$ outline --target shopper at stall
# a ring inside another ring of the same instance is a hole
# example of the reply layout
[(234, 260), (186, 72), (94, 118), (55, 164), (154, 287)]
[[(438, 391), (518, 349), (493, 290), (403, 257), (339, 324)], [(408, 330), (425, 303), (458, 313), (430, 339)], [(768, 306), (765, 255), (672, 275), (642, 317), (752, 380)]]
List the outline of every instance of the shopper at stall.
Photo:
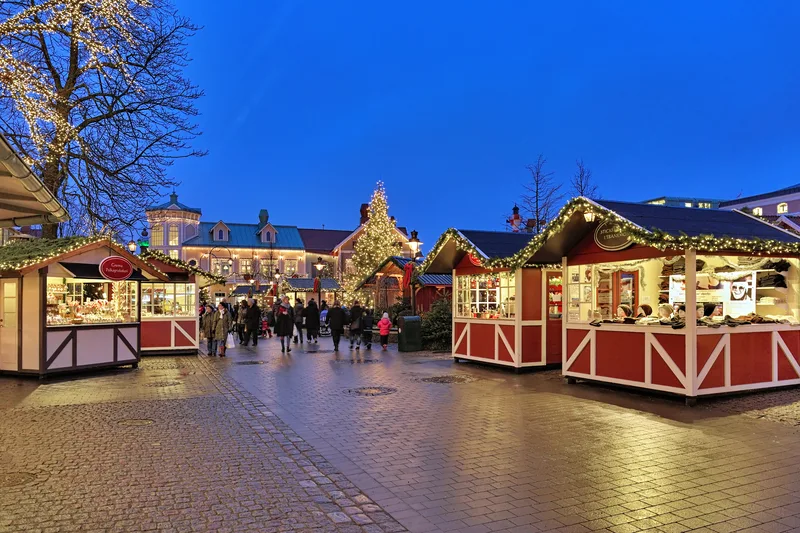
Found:
[(300, 344), (303, 344), (303, 327), (304, 313), (303, 315), (304, 308), (302, 300), (297, 299), (294, 308), (294, 324), (296, 329), (296, 333), (294, 337), (294, 343), (297, 344), (299, 339)]
[(226, 341), (229, 333), (231, 332), (233, 325), (231, 314), (224, 302), (220, 302), (214, 320), (214, 338), (217, 344), (217, 352), (219, 356), (224, 357), (226, 356)]
[(349, 329), (350, 335), (350, 349), (353, 349), (354, 345), (356, 350), (360, 350), (361, 340), (362, 320), (363, 310), (359, 304), (359, 300), (355, 300), (353, 306), (350, 311), (350, 325)]
[(330, 328), (334, 346), (334, 351), (338, 351), (339, 344), (344, 328), (346, 321), (346, 316), (344, 311), (337, 300), (335, 301), (332, 308), (326, 311), (326, 322)]
[(382, 317), (377, 325), (379, 329), (380, 339), (382, 350), (386, 352), (388, 345), (388, 340), (390, 331), (392, 324), (388, 313), (384, 312)]
[(275, 315), (276, 319), (275, 334), (279, 337), (281, 344), (281, 352), (291, 352), (291, 339), (294, 329), (294, 312), (289, 302), (288, 296), (284, 296), (281, 301), (276, 307)]
[(201, 328), (204, 336), (207, 341), (207, 355), (212, 356), (216, 355), (214, 335), (214, 324), (215, 314), (214, 310), (210, 304), (206, 304), (201, 319)]
[(309, 301), (307, 306), (304, 310), (305, 326), (307, 334), (307, 339), (309, 343), (313, 342), (318, 344), (318, 340), (320, 325), (320, 313), (315, 300), (312, 297)]
[(260, 325), (261, 315), (261, 311), (254, 297), (247, 300), (247, 307), (240, 312), (245, 316), (244, 326), (245, 332), (245, 339), (244, 346), (248, 346), (251, 339), (253, 346), (257, 346), (258, 340), (258, 336)]
[(362, 316), (362, 340), (365, 346), (365, 349), (370, 350), (371, 348), (373, 333), (373, 324), (374, 320), (373, 313), (372, 309), (364, 309), (364, 312)]

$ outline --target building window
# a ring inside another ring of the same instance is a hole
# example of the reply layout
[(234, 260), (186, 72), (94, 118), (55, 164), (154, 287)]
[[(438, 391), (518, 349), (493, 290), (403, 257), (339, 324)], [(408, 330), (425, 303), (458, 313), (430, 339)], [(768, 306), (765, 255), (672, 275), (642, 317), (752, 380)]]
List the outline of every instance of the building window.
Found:
[(151, 235), (150, 240), (151, 246), (164, 246), (164, 236), (163, 225), (159, 224), (152, 227)]
[(704, 209), (710, 209), (712, 208), (712, 204), (709, 202), (698, 202), (698, 207)]
[(179, 254), (178, 250), (169, 250), (169, 257), (172, 259), (179, 259)]
[(761, 207), (755, 207), (757, 208), (753, 208), (752, 213), (756, 216), (762, 216), (763, 214), (763, 208)]
[(271, 233), (272, 232), (269, 231), (265, 232), (265, 242), (271, 242)]
[(179, 246), (179, 229), (177, 225), (169, 225), (169, 235), (168, 246)]
[(691, 202), (685, 202), (685, 207), (689, 208), (693, 207), (693, 203)]
[(224, 231), (223, 229), (219, 229), (217, 233), (217, 240), (219, 241), (223, 241), (224, 239)]
[(654, 205), (665, 205), (666, 201), (667, 200), (661, 199), (657, 200), (654, 200), (649, 202), (649, 204)]
[(231, 271), (231, 266), (228, 259), (212, 258), (212, 271), (214, 274), (226, 276), (230, 275)]
[(286, 259), (284, 262), (284, 275), (290, 276), (297, 273), (297, 259)]
[(240, 269), (240, 273), (245, 274), (252, 274), (252, 269), (253, 265), (252, 263), (252, 259), (240, 259), (239, 262)]
[(783, 214), (788, 213), (788, 204), (784, 202), (777, 205), (777, 213), (779, 214)]

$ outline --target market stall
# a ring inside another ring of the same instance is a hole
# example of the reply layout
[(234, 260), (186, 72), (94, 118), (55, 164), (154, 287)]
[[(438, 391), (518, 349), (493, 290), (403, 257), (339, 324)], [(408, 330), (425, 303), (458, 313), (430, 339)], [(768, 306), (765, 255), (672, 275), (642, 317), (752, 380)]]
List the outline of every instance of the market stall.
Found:
[(383, 309), (389, 308), (402, 299), (412, 301), (416, 304), (415, 312), (424, 313), (430, 310), (431, 305), (438, 299), (450, 297), (452, 290), (452, 281), (451, 274), (420, 274), (412, 276), (410, 283), (404, 283), (410, 264), (417, 268), (421, 264), (420, 260), (414, 261), (407, 257), (393, 256), (388, 258), (371, 272), (366, 278), (356, 285), (355, 290), (365, 292), (371, 296), (368, 305)]
[(0, 316), (0, 371), (43, 376), (60, 372), (125, 365), (138, 366), (141, 345), (140, 316), (140, 283), (153, 280), (167, 281), (166, 275), (107, 238), (74, 237), (62, 239), (30, 239), (0, 247)]
[(141, 350), (143, 354), (196, 354), (199, 347), (200, 332), (199, 327), (199, 299), (200, 289), (216, 284), (225, 284), (225, 278), (205, 271), (178, 259), (173, 259), (159, 251), (147, 250), (142, 252), (141, 258), (168, 276), (168, 282), (156, 281), (145, 281), (141, 283)]
[(453, 285), (453, 357), (457, 360), (471, 360), (518, 368), (542, 366), (561, 363), (561, 350), (562, 280), (560, 264), (534, 264), (529, 259), (536, 241), (533, 234), (449, 229), (439, 239), (420, 268), (422, 275), (451, 274)]
[[(305, 304), (309, 303), (307, 299), (312, 297), (326, 302), (331, 306), (336, 298), (336, 294), (343, 290), (338, 281), (332, 278), (294, 278), (290, 277), (284, 279), (280, 287), (280, 293), (289, 295), (291, 304), (294, 305), (298, 297), (298, 294), (307, 294), (308, 296), (303, 298)], [(317, 285), (315, 280), (319, 280)]]
[(571, 382), (582, 378), (684, 395), (691, 404), (697, 396), (800, 384), (800, 315), (798, 307), (800, 238), (748, 214), (735, 211), (678, 208), (579, 198), (570, 201), (539, 238), (532, 260), (545, 261), (561, 257), (564, 276), (563, 373)]

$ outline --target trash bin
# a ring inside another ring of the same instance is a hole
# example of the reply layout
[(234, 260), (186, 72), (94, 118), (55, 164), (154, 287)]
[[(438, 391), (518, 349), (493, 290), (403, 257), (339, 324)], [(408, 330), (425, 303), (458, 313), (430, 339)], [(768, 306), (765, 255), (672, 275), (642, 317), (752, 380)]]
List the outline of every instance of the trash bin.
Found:
[(402, 352), (422, 351), (421, 326), (421, 320), (419, 316), (403, 316), (398, 319), (398, 350)]

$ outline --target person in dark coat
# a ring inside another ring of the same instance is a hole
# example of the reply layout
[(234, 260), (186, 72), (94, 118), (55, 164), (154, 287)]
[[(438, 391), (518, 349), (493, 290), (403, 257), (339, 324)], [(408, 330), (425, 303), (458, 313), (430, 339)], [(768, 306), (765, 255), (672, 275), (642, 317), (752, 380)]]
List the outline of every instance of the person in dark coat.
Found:
[(280, 339), (282, 352), (291, 352), (291, 339), (294, 329), (294, 313), (287, 296), (284, 296), (281, 303), (277, 306), (275, 315), (276, 319), (275, 333)]
[(362, 325), (361, 336), (366, 349), (370, 351), (371, 347), (373, 334), (373, 324), (374, 320), (373, 315), (373, 311), (370, 309), (364, 309), (364, 311), (361, 319), (362, 321)]
[(298, 338), (301, 345), (303, 342), (303, 328), (304, 308), (302, 300), (297, 299), (294, 309), (294, 320), (297, 333), (294, 337), (294, 343), (297, 344)]
[(326, 322), (331, 330), (334, 347), (334, 351), (338, 351), (338, 347), (346, 322), (346, 315), (338, 302), (334, 302), (333, 307), (329, 309), (326, 318)]
[(318, 340), (320, 325), (320, 312), (314, 299), (312, 297), (304, 310), (305, 324), (307, 335), (307, 339), (309, 343), (313, 342), (318, 344)]
[(244, 319), (245, 339), (244, 346), (247, 346), (252, 337), (253, 346), (257, 346), (258, 340), (258, 334), (260, 326), (261, 315), (261, 311), (255, 299), (251, 298), (247, 301), (248, 308), (239, 312), (244, 312)]
[(356, 350), (360, 349), (361, 342), (362, 320), (363, 310), (360, 306), (357, 299), (350, 310), (349, 328), (350, 332), (350, 346), (351, 350), (355, 346)]

